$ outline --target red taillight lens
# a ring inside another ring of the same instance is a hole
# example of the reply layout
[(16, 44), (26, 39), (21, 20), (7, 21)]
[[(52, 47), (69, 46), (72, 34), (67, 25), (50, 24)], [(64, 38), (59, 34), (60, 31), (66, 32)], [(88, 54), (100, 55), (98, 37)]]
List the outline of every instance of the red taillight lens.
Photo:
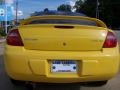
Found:
[(115, 36), (112, 32), (109, 31), (107, 35), (106, 39), (104, 43), (103, 48), (111, 48), (116, 47), (117, 44), (117, 40)]
[(23, 43), (19, 33), (17, 29), (13, 29), (15, 30), (12, 30), (8, 33), (7, 38), (6, 40), (8, 45), (19, 46), (23, 46)]

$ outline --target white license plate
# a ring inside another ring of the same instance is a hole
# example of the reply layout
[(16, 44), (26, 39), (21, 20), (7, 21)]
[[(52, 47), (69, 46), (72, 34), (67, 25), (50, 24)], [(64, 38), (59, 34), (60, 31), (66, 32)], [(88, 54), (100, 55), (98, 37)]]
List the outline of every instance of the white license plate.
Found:
[(57, 72), (71, 72), (76, 73), (77, 71), (77, 62), (72, 60), (54, 60), (53, 62), (52, 60), (51, 68), (51, 72), (54, 72), (52, 73)]

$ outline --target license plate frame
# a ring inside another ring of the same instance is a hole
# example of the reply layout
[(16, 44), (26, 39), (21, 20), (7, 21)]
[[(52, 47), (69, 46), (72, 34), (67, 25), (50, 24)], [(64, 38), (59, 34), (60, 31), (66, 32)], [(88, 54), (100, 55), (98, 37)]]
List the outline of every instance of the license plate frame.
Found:
[(77, 73), (77, 61), (73, 60), (52, 60), (51, 63), (51, 72), (54, 73)]

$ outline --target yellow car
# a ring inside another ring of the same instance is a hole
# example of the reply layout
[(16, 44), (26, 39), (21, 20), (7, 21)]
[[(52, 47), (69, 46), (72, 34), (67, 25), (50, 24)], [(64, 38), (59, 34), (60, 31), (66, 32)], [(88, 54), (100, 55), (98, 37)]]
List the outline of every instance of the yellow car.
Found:
[(6, 41), (4, 57), (5, 57), (4, 64), (5, 62), (5, 68), (8, 75), (11, 79), (13, 81), (35, 82), (50, 83), (69, 83), (90, 82), (94, 82), (100, 84), (104, 84), (110, 79), (115, 76), (118, 71), (119, 67), (119, 48), (117, 40), (115, 34), (112, 30), (108, 29), (106, 25), (100, 20), (83, 16), (79, 16), (57, 15), (44, 15), (42, 16), (36, 16), (28, 18), (22, 21), (21, 20), (20, 26), (17, 27), (12, 30), (8, 33)]

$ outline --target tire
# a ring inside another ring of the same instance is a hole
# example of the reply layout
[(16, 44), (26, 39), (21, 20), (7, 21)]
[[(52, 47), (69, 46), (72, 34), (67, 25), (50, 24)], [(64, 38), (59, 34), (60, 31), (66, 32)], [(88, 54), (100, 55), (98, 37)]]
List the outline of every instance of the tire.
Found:
[(89, 82), (83, 83), (83, 86), (94, 87), (99, 87), (107, 84), (107, 81), (97, 81), (93, 82)]
[(25, 85), (25, 81), (21, 81), (12, 79), (10, 78), (11, 83), (16, 86), (20, 86)]

